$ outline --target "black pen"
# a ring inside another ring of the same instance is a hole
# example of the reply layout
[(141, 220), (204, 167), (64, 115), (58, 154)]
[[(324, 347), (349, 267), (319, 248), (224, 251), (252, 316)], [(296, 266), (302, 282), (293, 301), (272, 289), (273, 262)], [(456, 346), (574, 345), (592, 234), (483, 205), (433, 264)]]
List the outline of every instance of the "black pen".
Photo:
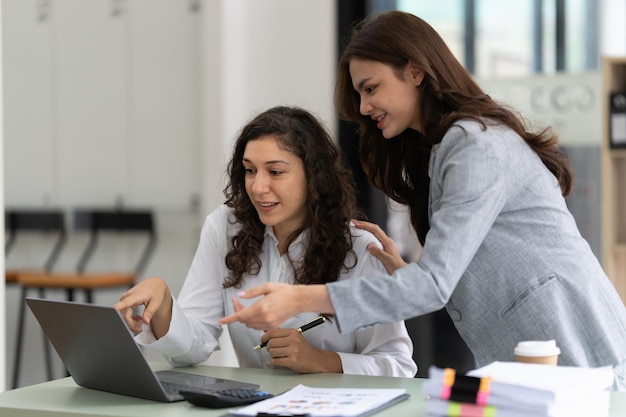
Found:
[[(324, 323), (329, 320), (327, 317), (323, 316), (319, 316), (314, 319), (306, 323), (300, 327), (296, 329), (299, 333), (301, 333), (312, 328)], [(253, 350), (258, 350), (263, 348), (267, 345), (267, 341), (254, 347)]]

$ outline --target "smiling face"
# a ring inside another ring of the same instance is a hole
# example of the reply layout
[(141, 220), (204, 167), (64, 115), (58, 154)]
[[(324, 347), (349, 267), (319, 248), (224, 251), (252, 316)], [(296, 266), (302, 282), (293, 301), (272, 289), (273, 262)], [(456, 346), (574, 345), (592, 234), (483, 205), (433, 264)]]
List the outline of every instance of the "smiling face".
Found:
[(289, 236), (304, 225), (306, 217), (307, 182), (302, 160), (294, 154), (281, 148), (273, 135), (266, 135), (250, 141), (246, 145), (242, 161), (245, 171), (245, 189), (260, 218), (261, 222), (267, 226), (272, 226), (279, 243), (284, 244)]
[(424, 76), (423, 72), (414, 68), (409, 63), (400, 76), (391, 66), (380, 62), (354, 58), (350, 60), (349, 67), (350, 74), (354, 88), (360, 96), (360, 113), (375, 120), (378, 128), (382, 131), (383, 136), (388, 139), (398, 135), (408, 128), (421, 131), (421, 123), (419, 117), (419, 86)]

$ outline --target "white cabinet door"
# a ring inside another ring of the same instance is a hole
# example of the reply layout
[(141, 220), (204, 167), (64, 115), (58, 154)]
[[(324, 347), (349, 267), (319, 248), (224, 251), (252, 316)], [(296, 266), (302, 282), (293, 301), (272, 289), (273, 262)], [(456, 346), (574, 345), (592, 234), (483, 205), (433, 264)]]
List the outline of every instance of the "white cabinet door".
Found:
[(167, 0), (135, 0), (130, 3), (131, 27), (129, 32), (131, 88), (130, 139), (129, 146), (131, 178), (130, 185), (133, 204), (179, 209), (193, 207), (198, 201), (200, 178), (199, 83), (199, 17), (197, 1)]
[(110, 205), (127, 198), (127, 187), (129, 175), (128, 118), (128, 73), (126, 39), (128, 16), (128, 2), (120, 0), (63, 0), (54, 2), (55, 31), (53, 76), (55, 88), (55, 101), (58, 142), (59, 199), (70, 205)]
[(5, 170), (6, 205), (27, 205), (58, 204), (67, 206), (124, 204), (160, 208), (187, 209), (198, 203), (200, 189), (199, 40), (199, 0), (3, 0), (5, 77)]
[(56, 204), (55, 186), (58, 173), (55, 160), (56, 154), (56, 139), (53, 120), (52, 85), (52, 25), (50, 1), (26, 0), (2, 0), (3, 16), (2, 28), (3, 32), (4, 116), (4, 139), (5, 201), (6, 206), (23, 206)]

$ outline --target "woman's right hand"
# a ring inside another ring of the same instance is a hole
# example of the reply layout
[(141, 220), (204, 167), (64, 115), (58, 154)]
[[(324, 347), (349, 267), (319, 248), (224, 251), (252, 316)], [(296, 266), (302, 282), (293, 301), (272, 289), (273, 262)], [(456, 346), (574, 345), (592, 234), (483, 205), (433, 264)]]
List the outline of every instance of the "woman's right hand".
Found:
[[(113, 306), (120, 311), (131, 330), (138, 332), (142, 331), (142, 324), (150, 324), (154, 334), (157, 339), (165, 335), (169, 329), (169, 324), (171, 320), (173, 303), (171, 293), (167, 284), (163, 279), (154, 277), (143, 280), (122, 295), (119, 302)], [(133, 309), (139, 306), (145, 306), (141, 315), (133, 315)]]
[(381, 249), (375, 245), (371, 244), (367, 246), (368, 251), (382, 262), (389, 274), (393, 274), (394, 271), (407, 265), (407, 263), (403, 260), (395, 243), (379, 226), (371, 222), (352, 220), (352, 222), (357, 228), (369, 231), (371, 233), (381, 242), (383, 248)]

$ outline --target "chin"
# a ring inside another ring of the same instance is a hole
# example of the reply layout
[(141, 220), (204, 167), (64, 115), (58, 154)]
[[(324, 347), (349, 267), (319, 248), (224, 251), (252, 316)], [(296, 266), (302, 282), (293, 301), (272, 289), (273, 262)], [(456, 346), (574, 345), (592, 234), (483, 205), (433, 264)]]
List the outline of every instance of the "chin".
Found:
[(257, 212), (260, 222), (266, 226), (272, 226), (271, 221), (267, 218), (262, 215), (262, 214), (257, 211)]
[(260, 216), (260, 220), (263, 225), (272, 227), (273, 225), (274, 227), (274, 222), (270, 220), (266, 219), (264, 219), (261, 217)]
[(382, 136), (386, 139), (391, 139), (397, 136), (398, 136), (398, 134), (397, 132), (393, 132), (388, 130), (387, 131), (383, 130), (382, 132)]

